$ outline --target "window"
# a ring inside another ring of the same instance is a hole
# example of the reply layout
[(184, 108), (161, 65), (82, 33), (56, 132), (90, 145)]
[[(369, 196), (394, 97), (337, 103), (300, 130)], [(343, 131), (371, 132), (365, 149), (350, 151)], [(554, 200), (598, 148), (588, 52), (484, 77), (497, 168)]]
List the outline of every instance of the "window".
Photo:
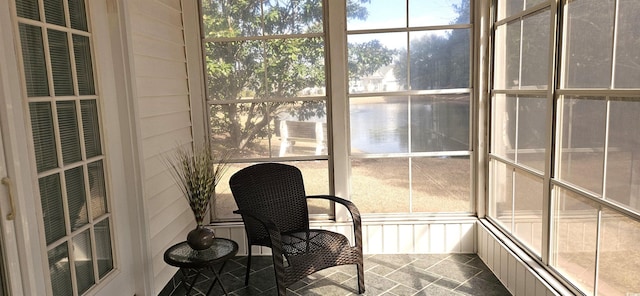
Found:
[(471, 144), (471, 55), (472, 35), (471, 4), (469, 0), (448, 1), (370, 1), (358, 9), (354, 6), (347, 7), (347, 15), (358, 15), (363, 10), (368, 13), (347, 21), (350, 138), (351, 196), (363, 213), (400, 213), (473, 212), (471, 193)]
[(106, 156), (103, 149), (100, 119), (100, 98), (95, 85), (91, 44), (92, 37), (87, 20), (84, 0), (69, 0), (65, 1), (16, 1), (16, 7), (21, 48), (21, 59), (25, 76), (24, 81), (28, 103), (40, 198), (40, 214), (47, 252), (51, 289), (53, 295), (81, 295), (104, 279), (114, 268), (111, 227), (112, 223), (105, 172)]
[[(577, 290), (587, 295), (631, 295), (640, 291), (640, 283), (635, 279), (640, 271), (640, 255), (634, 242), (640, 239), (639, 172), (640, 135), (633, 126), (639, 125), (640, 103), (640, 82), (639, 51), (631, 49), (640, 37), (632, 24), (640, 15), (640, 2), (628, 0), (567, 0), (560, 3), (560, 15), (556, 15), (556, 8), (546, 1), (497, 1), (491, 111), (491, 124), (489, 217), (507, 233)], [(557, 26), (558, 40), (552, 33)]]

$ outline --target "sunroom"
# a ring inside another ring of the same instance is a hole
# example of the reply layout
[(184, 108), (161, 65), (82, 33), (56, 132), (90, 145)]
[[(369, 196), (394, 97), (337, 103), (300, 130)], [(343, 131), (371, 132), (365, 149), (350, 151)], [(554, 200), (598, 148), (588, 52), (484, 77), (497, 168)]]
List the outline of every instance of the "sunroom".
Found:
[[(216, 152), (232, 151), (229, 170), (219, 184), (208, 221), (217, 236), (237, 241), (240, 255), (247, 255), (245, 232), (227, 182), (233, 173), (254, 163), (273, 162), (292, 164), (301, 169), (308, 194), (333, 194), (353, 201), (362, 213), (364, 254), (477, 254), (513, 295), (640, 295), (640, 251), (634, 246), (640, 239), (640, 128), (640, 1), (634, 0), (256, 0), (248, 1), (176, 0), (0, 0), (0, 204), (2, 295), (158, 295), (178, 272), (162, 260), (164, 251), (182, 240), (195, 225), (192, 212), (167, 169), (166, 160), (176, 149), (208, 146)], [(347, 212), (328, 202), (309, 204), (313, 226), (350, 233)], [(270, 254), (267, 248), (255, 250), (260, 255)]]

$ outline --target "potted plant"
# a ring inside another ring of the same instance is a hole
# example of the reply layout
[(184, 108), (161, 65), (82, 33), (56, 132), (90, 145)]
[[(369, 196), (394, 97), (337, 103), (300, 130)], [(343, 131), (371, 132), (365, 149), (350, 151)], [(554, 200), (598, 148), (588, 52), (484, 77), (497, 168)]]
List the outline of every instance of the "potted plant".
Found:
[(206, 249), (212, 245), (214, 236), (213, 230), (203, 226), (204, 219), (210, 204), (215, 198), (215, 189), (221, 178), (228, 168), (228, 154), (225, 154), (220, 157), (216, 156), (208, 146), (204, 145), (193, 149), (178, 148), (172, 156), (168, 158), (167, 165), (172, 175), (187, 201), (194, 215), (196, 223), (196, 228), (188, 233), (187, 242), (193, 249), (198, 250)]

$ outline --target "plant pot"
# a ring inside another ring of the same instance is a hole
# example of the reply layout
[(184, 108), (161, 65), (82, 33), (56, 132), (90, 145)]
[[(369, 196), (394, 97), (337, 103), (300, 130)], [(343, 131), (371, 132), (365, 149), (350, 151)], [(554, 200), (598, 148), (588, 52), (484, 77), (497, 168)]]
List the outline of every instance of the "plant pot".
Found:
[(214, 238), (214, 231), (208, 228), (201, 226), (197, 226), (194, 230), (190, 231), (187, 236), (187, 243), (192, 249), (197, 250), (203, 250), (209, 248), (213, 244)]

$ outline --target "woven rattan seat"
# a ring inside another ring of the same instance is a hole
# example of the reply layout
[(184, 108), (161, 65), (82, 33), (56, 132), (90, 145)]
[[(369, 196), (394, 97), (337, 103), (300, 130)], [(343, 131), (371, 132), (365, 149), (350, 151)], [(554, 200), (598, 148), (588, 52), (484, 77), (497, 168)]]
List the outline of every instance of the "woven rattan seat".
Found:
[[(278, 295), (286, 295), (286, 288), (308, 275), (329, 267), (352, 264), (357, 265), (358, 281), (358, 293), (362, 294), (365, 290), (362, 249), (361, 218), (357, 207), (349, 201), (335, 196), (326, 195), (306, 196), (301, 172), (298, 168), (289, 165), (273, 163), (263, 163), (250, 166), (235, 173), (230, 180), (230, 187), (238, 207), (236, 213), (242, 215), (248, 240), (248, 255), (245, 285), (248, 285), (251, 260), (251, 246), (263, 246), (271, 248), (278, 292)], [(353, 245), (345, 235), (327, 230), (310, 229), (307, 198), (320, 198), (329, 200), (346, 207), (351, 215), (353, 223)]]

